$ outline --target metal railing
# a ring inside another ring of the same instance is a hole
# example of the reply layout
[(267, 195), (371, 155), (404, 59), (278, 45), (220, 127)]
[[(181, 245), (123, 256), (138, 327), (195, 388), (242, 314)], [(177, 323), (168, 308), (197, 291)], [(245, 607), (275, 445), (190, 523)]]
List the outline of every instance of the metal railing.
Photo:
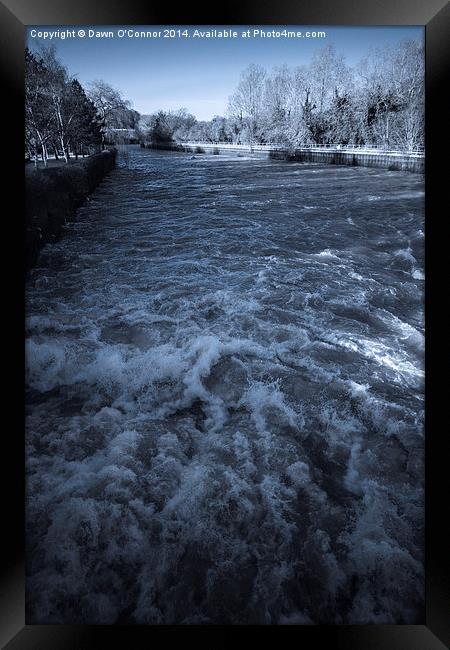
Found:
[[(321, 143), (319, 144), (304, 144), (296, 146), (294, 149), (298, 151), (303, 150), (319, 151), (326, 150), (337, 152), (350, 153), (354, 152), (361, 153), (365, 152), (372, 153), (402, 155), (424, 156), (424, 147), (418, 147), (414, 149), (394, 149), (378, 145), (362, 144), (347, 144)], [(184, 141), (179, 143), (181, 146), (201, 146), (205, 147), (240, 148), (247, 150), (282, 150), (286, 149), (286, 145), (275, 143), (260, 143), (256, 144), (244, 143), (207, 142), (201, 141)]]

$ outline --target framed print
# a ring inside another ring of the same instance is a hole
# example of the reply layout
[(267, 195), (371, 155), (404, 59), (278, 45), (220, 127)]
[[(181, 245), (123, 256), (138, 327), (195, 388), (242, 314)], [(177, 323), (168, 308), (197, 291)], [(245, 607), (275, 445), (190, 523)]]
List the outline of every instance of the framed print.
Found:
[(4, 102), (8, 109), (6, 194), (14, 191), (12, 229), (4, 239), (25, 252), (6, 271), (19, 282), (6, 284), (18, 319), (10, 336), (15, 357), (9, 388), (16, 404), (6, 457), (14, 475), (7, 482), (8, 534), (3, 581), (3, 641), (9, 649), (104, 647), (114, 639), (137, 645), (170, 628), (219, 630), (227, 636), (231, 627), (289, 628), (305, 644), (324, 642), (338, 648), (438, 649), (450, 643), (446, 551), (439, 500), (445, 492), (444, 433), (436, 418), (441, 402), (435, 368), (444, 359), (437, 309), (443, 298), (434, 284), (446, 252), (439, 253), (445, 166), (437, 163), (446, 121), (442, 90), (448, 59), (448, 6), (417, 6), (402, 2), (354, 6), (253, 7), (246, 3), (205, 16), (192, 6), (177, 14), (132, 2), (123, 7), (9, 2), (2, 4)]

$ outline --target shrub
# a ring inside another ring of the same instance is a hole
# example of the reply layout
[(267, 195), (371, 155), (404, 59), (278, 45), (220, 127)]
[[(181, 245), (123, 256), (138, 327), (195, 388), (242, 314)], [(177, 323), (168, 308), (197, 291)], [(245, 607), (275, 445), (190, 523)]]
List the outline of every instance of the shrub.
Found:
[(43, 245), (56, 239), (61, 235), (65, 223), (75, 217), (76, 211), (84, 201), (88, 194), (92, 192), (102, 179), (114, 166), (117, 154), (117, 149), (110, 149), (70, 164), (28, 171), (26, 175), (25, 191), (26, 197), (26, 265), (28, 270), (35, 264), (38, 258), (39, 252)]

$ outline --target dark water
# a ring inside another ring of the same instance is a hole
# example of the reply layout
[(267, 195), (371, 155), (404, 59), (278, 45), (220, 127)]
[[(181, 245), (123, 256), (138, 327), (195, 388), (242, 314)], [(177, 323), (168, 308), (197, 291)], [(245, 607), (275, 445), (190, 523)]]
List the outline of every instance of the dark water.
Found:
[(421, 620), (423, 601), (423, 300), (424, 189), (422, 176), (385, 170), (288, 163), (256, 159), (159, 153), (132, 147), (129, 160), (103, 181), (60, 242), (45, 249), (28, 287), (27, 349), (28, 403), (27, 462), (28, 622), (53, 623), (335, 623), (413, 623)]

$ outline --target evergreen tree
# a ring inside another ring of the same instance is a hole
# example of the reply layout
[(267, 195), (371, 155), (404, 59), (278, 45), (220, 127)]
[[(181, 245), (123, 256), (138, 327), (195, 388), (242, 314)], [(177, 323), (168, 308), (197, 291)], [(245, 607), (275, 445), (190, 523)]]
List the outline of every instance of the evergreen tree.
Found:
[(66, 110), (72, 117), (69, 133), (69, 140), (76, 157), (92, 145), (100, 145), (102, 141), (102, 121), (97, 111), (93, 102), (89, 100), (81, 84), (75, 79), (71, 81), (66, 101), (67, 103)]

